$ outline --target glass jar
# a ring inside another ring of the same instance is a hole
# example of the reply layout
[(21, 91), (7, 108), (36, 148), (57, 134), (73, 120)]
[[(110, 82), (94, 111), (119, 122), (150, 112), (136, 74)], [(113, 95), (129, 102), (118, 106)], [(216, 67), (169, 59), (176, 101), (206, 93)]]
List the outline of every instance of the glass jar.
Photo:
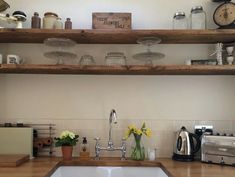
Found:
[(126, 58), (124, 54), (125, 53), (119, 52), (111, 52), (107, 53), (107, 54), (105, 58), (106, 65), (110, 66), (112, 65), (121, 66), (126, 65)]
[(196, 7), (192, 7), (190, 17), (190, 28), (193, 29), (206, 29), (206, 14), (203, 10), (203, 7), (201, 6), (194, 6)]
[(54, 29), (63, 29), (63, 23), (61, 19), (61, 18), (58, 17), (56, 21), (54, 23)]
[(43, 22), (43, 28), (46, 29), (53, 29), (54, 27), (55, 22), (57, 21), (58, 15), (54, 13), (50, 12), (46, 12), (44, 15)]
[(173, 21), (173, 29), (187, 29), (187, 20), (186, 16), (184, 12), (178, 12), (174, 14)]

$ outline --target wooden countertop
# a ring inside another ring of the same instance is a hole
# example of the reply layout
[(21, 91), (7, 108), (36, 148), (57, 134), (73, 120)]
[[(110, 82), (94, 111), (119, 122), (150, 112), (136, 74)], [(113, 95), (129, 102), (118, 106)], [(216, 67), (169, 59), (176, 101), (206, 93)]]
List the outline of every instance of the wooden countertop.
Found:
[(94, 165), (92, 166), (100, 165), (119, 166), (117, 165), (128, 166), (160, 166), (166, 172), (167, 172), (170, 177), (235, 177), (235, 167), (215, 165), (213, 164), (207, 164), (199, 162), (177, 162), (170, 159), (159, 159), (156, 161), (151, 162), (149, 161), (133, 161), (129, 160), (125, 161), (121, 161), (116, 159), (105, 159), (97, 161), (92, 160), (84, 161), (79, 161), (78, 158), (74, 158), (74, 160), (70, 162), (65, 162), (61, 161), (61, 158), (38, 158), (29, 161), (17, 167), (0, 167), (0, 177), (49, 177), (59, 166), (64, 165)]

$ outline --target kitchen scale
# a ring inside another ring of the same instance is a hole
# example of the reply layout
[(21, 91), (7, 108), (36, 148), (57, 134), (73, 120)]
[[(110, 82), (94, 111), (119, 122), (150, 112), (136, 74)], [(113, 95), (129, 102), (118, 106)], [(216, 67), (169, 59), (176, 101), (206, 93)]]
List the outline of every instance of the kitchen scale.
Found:
[(235, 29), (235, 3), (231, 2), (231, 0), (211, 0), (214, 2), (224, 2), (218, 6), (215, 10), (213, 15), (213, 19), (215, 23), (215, 24), (219, 26), (219, 29)]

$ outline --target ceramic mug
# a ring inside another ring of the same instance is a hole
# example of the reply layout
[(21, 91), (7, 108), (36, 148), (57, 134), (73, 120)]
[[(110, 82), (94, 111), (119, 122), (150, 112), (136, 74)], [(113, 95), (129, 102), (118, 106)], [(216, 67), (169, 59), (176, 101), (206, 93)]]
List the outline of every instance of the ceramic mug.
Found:
[(232, 46), (228, 46), (227, 48), (226, 46), (226, 50), (228, 54), (228, 55), (232, 55), (234, 50), (234, 47)]
[(227, 61), (229, 65), (232, 65), (234, 60), (234, 56), (227, 56)]
[(23, 61), (22, 58), (17, 55), (12, 54), (8, 54), (10, 55), (7, 55), (7, 64), (22, 64)]

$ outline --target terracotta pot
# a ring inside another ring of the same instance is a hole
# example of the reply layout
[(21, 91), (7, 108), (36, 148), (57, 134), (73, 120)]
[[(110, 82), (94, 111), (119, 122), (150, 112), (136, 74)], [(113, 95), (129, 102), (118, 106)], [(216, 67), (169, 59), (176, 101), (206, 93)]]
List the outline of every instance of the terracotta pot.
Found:
[(63, 160), (67, 161), (72, 160), (72, 158), (73, 146), (61, 146), (62, 153), (63, 157)]

